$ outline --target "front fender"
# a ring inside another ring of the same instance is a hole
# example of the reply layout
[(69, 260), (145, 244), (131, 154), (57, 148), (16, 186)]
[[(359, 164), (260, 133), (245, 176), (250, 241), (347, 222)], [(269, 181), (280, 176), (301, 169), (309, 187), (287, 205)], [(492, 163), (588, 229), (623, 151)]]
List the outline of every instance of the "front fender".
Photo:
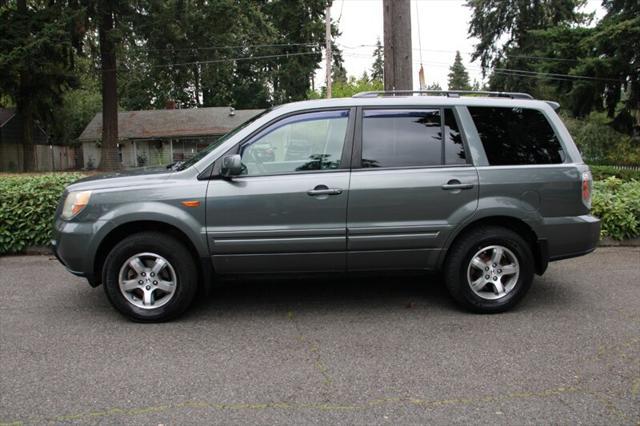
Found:
[(146, 201), (144, 202), (123, 204), (111, 210), (100, 219), (110, 222), (112, 226), (100, 239), (101, 242), (110, 231), (124, 225), (135, 222), (155, 222), (167, 224), (176, 228), (186, 235), (197, 251), (200, 257), (208, 257), (208, 245), (206, 235), (204, 206), (204, 202), (201, 202), (200, 206), (193, 208), (185, 207), (168, 202), (158, 202)]

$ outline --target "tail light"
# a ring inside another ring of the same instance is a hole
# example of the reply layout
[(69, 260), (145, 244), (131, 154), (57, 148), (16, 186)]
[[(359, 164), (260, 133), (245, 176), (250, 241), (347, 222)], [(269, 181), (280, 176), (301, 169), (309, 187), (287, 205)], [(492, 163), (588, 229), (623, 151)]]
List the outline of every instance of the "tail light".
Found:
[(582, 201), (585, 206), (589, 209), (591, 208), (592, 194), (592, 176), (590, 171), (584, 171), (581, 176), (581, 191)]

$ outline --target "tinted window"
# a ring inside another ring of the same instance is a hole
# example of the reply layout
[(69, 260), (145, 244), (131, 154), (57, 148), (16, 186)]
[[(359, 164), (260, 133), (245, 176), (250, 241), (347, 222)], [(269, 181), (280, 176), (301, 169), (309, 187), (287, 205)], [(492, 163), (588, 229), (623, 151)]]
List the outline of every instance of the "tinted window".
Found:
[(450, 109), (445, 109), (444, 130), (445, 128), (445, 164), (465, 164), (467, 163), (465, 151), (461, 133), (453, 111)]
[(440, 165), (442, 160), (441, 150), (442, 146), (440, 112), (438, 108), (434, 110), (365, 110), (363, 118), (362, 147), (362, 167), (396, 167)]
[(543, 114), (537, 110), (516, 108), (468, 107), (474, 121), (490, 164), (495, 165), (550, 164), (564, 162), (564, 153), (557, 137)]
[(287, 118), (276, 123), (270, 127), (249, 144), (244, 146), (241, 150), (242, 161), (247, 175), (258, 175), (297, 172), (316, 170), (337, 169), (340, 164), (345, 138), (348, 119), (348, 111), (326, 111), (301, 114)]
[(194, 164), (223, 143), (227, 141), (231, 137), (246, 127), (253, 122), (270, 112), (273, 109), (271, 108), (265, 110), (257, 115), (251, 118), (237, 127), (211, 143), (206, 147), (197, 153), (192, 157), (186, 161), (178, 165), (177, 170), (183, 170), (189, 167)]

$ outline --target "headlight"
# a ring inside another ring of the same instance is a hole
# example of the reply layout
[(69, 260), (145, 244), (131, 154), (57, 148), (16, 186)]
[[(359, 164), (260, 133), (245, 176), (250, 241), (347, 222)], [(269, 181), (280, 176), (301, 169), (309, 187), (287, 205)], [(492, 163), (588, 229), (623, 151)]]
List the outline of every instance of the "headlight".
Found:
[(67, 220), (73, 217), (79, 213), (88, 205), (91, 195), (91, 191), (75, 191), (68, 194), (63, 207), (61, 215), (63, 219)]

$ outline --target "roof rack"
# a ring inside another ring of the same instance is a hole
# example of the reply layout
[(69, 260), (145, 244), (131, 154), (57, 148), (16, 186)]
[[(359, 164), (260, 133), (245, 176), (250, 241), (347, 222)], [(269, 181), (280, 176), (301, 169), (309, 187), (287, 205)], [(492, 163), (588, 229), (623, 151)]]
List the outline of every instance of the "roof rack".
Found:
[(476, 96), (499, 97), (505, 97), (513, 99), (534, 99), (533, 96), (527, 93), (515, 92), (485, 91), (479, 91), (463, 90), (455, 91), (433, 90), (393, 90), (389, 91), (370, 91), (357, 93), (351, 97), (356, 98), (369, 98), (383, 96), (401, 96), (418, 94), (423, 95), (440, 95), (455, 98), (463, 96)]

